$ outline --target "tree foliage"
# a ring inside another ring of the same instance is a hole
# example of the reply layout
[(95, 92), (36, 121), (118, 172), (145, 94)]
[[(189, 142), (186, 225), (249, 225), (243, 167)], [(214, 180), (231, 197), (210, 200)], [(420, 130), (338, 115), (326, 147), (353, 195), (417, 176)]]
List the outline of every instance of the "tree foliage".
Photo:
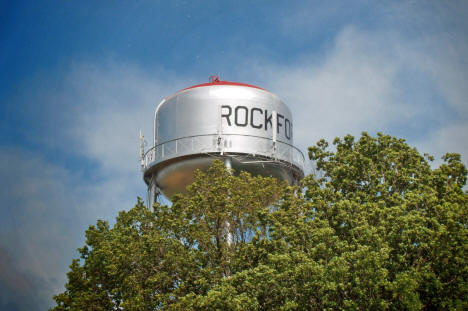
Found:
[(110, 227), (107, 222), (99, 221), (86, 232), (86, 246), (80, 249), (81, 257), (71, 264), (65, 291), (55, 297), (57, 305), (53, 310), (366, 310), (405, 310), (468, 309), (468, 231), (467, 194), (463, 192), (467, 172), (458, 154), (447, 154), (442, 165), (435, 170), (430, 167), (431, 156), (422, 156), (401, 139), (379, 134), (375, 138), (365, 133), (357, 140), (350, 136), (335, 140), (332, 151), (324, 139), (309, 149), (309, 156), (316, 166), (316, 173), (306, 177), (299, 186), (289, 187), (271, 178), (253, 177), (245, 173), (233, 177), (218, 161), (206, 172), (199, 172), (186, 194), (175, 196), (172, 206), (155, 205), (153, 210), (147, 209), (140, 199), (132, 210), (120, 212), (114, 226)]

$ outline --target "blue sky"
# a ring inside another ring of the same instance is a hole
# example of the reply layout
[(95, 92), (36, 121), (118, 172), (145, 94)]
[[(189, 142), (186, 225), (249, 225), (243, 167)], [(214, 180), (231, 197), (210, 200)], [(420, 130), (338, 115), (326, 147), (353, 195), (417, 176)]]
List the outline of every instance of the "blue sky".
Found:
[(146, 190), (138, 167), (137, 138), (140, 127), (151, 140), (152, 112), (161, 99), (182, 88), (207, 81), (209, 75), (218, 74), (222, 79), (259, 85), (279, 95), (291, 109), (295, 120), (295, 142), (303, 151), (321, 138), (380, 131), (406, 139), (421, 152), (432, 153), (438, 160), (446, 152), (459, 152), (466, 165), (468, 153), (468, 6), (465, 1), (353, 1), (276, 1), (50, 1), (1, 1), (0, 6), (0, 191), (2, 200), (0, 223), (0, 310), (43, 310), (52, 304), (52, 295), (63, 290), (69, 263), (84, 242), (84, 230), (99, 218), (112, 222), (119, 210), (129, 209)]

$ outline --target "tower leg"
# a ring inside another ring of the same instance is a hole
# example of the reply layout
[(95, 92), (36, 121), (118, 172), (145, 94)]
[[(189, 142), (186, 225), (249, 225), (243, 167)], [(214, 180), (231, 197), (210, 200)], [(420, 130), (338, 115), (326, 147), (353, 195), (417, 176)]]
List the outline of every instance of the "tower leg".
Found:
[[(227, 246), (227, 250), (225, 251), (229, 252), (231, 248), (233, 241), (233, 237), (231, 231), (231, 226), (229, 221), (225, 221), (223, 225), (224, 233), (226, 241)], [(232, 161), (231, 157), (228, 156), (224, 158), (225, 167), (232, 173)], [(230, 258), (229, 253), (227, 259), (228, 264), (225, 269), (224, 276), (226, 277), (230, 277), (231, 273), (229, 265), (230, 261)]]
[(159, 195), (160, 197), (160, 192), (158, 186), (157, 188), (156, 182), (154, 178), (152, 178), (152, 179), (149, 185), (148, 184), (147, 195), (147, 204), (148, 208), (152, 209), (154, 203), (157, 202)]
[[(225, 227), (226, 240), (228, 247), (231, 247), (233, 241), (233, 237), (231, 232), (230, 229), (230, 224), (227, 220), (224, 225)], [(231, 173), (232, 167), (232, 158), (230, 157), (225, 157), (224, 161), (226, 169), (227, 168)]]

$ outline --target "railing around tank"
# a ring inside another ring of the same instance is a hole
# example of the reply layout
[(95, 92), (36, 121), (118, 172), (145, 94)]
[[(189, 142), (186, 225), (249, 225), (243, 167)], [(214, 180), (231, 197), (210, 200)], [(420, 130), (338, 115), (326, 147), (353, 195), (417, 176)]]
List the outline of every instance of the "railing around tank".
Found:
[[(144, 168), (148, 167), (154, 162), (158, 163), (164, 160), (180, 156), (202, 153), (227, 152), (242, 153), (265, 156), (277, 160), (291, 163), (303, 170), (305, 160), (304, 156), (300, 150), (292, 145), (277, 140), (275, 147), (272, 140), (264, 137), (248, 135), (230, 134), (224, 134), (220, 136), (216, 134), (210, 134), (208, 135), (202, 135), (185, 137), (167, 141), (152, 147), (145, 152), (144, 157)], [(251, 146), (255, 146), (255, 149)]]

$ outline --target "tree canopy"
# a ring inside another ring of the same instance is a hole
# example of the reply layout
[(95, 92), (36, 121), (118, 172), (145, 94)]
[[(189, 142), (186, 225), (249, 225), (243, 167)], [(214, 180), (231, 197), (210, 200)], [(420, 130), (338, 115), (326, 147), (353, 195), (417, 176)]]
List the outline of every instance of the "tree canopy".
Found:
[(176, 195), (171, 206), (157, 204), (151, 209), (146, 208), (140, 198), (134, 208), (120, 213), (112, 227), (100, 220), (86, 231), (86, 245), (79, 249), (82, 258), (73, 260), (64, 292), (54, 297), (58, 305), (52, 310), (369, 310), (405, 310), (468, 309), (468, 195), (463, 192), (467, 171), (457, 154), (446, 154), (440, 167), (433, 170), (429, 163), (433, 159), (427, 155), (422, 156), (402, 139), (380, 134), (374, 137), (364, 133), (358, 140), (349, 135), (333, 141), (332, 149), (324, 139), (309, 149), (309, 157), (315, 164), (315, 172), (304, 178), (298, 186), (287, 186), (272, 178), (253, 177), (243, 172), (236, 176), (227, 171), (222, 162), (216, 162), (207, 172), (197, 172), (195, 181), (184, 194)]

